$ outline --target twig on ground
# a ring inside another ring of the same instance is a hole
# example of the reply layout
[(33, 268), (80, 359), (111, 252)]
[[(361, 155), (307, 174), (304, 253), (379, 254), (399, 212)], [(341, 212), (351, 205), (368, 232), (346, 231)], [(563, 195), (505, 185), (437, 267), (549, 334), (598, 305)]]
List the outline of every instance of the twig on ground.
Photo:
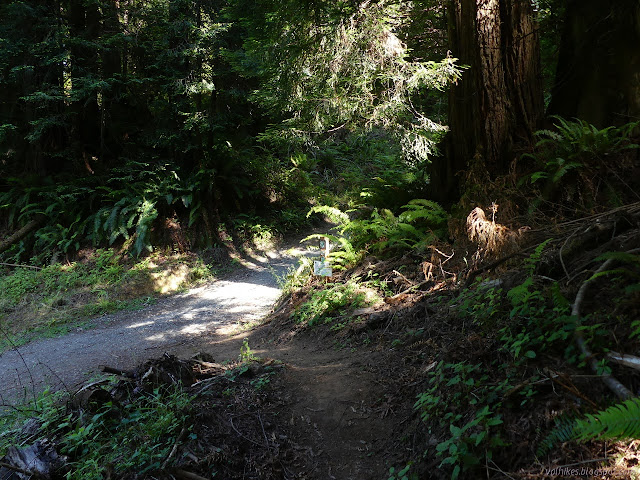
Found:
[(576, 386), (572, 384), (567, 384), (560, 380), (561, 374), (557, 374), (550, 377), (551, 380), (572, 394), (580, 398), (591, 405), (593, 408), (597, 409), (598, 405), (579, 391)]
[(263, 422), (261, 418), (260, 412), (257, 412), (257, 416), (260, 423), (263, 434), (265, 441), (266, 448), (270, 451), (269, 452), (271, 451), (268, 438), (265, 430)]
[[(31, 370), (27, 364), (25, 359), (18, 347), (15, 343), (11, 338), (9, 334), (0, 323), (0, 332), (5, 338), (11, 347), (11, 348), (19, 357), (22, 363), (25, 367), (29, 376), (31, 384), (32, 390), (33, 399), (34, 407), (38, 408), (37, 407), (37, 398), (35, 390), (35, 381), (32, 374)], [(20, 376), (17, 377), (20, 378)]]
[(106, 373), (120, 376), (131, 379), (135, 376), (133, 372), (119, 369), (111, 367), (104, 365), (100, 365), (100, 367), (99, 367), (103, 373)]
[(26, 470), (21, 468), (4, 462), (0, 462), (0, 468), (6, 468), (25, 475), (29, 475), (31, 477), (39, 479), (40, 478), (45, 478), (38, 472)]
[(559, 250), (559, 257), (561, 265), (566, 276), (567, 280), (569, 280), (570, 276), (563, 259), (563, 249), (571, 238), (575, 235), (576, 231), (575, 230), (572, 234), (567, 237), (562, 245)]
[(414, 286), (413, 282), (406, 278), (407, 277), (395, 269), (391, 271), (400, 277), (408, 284), (412, 287)]
[[(576, 295), (571, 314), (577, 319), (576, 322), (579, 327), (581, 323), (580, 308), (586, 294), (589, 285), (592, 278), (599, 273), (604, 272), (615, 259), (611, 258), (602, 263), (593, 275), (583, 282)], [(619, 399), (624, 400), (628, 399), (634, 394), (610, 374), (604, 374), (600, 377), (605, 384)], [(598, 374), (599, 368), (598, 363), (589, 349), (587, 345), (581, 330), (576, 329), (574, 336), (577, 345), (594, 372)], [(630, 254), (633, 250), (626, 252)]]
[(508, 260), (515, 257), (520, 256), (525, 256), (525, 253), (529, 251), (534, 249), (537, 245), (524, 249), (524, 250), (507, 255), (483, 267), (477, 268), (472, 271), (468, 274), (467, 278), (464, 284), (464, 288), (467, 288), (474, 280), (475, 276), (488, 270), (490, 270), (498, 266)]
[(426, 280), (414, 285), (413, 285), (406, 289), (396, 294), (391, 297), (388, 298), (392, 299), (396, 299), (405, 294), (409, 293), (409, 292), (418, 290), (419, 288), (432, 281), (433, 280)]
[(167, 465), (175, 455), (179, 446), (181, 441), (186, 433), (187, 429), (183, 427), (179, 434), (176, 438), (175, 442), (169, 454), (163, 462), (161, 466), (161, 469), (165, 469)]
[(455, 255), (455, 251), (450, 254), (452, 255), (448, 255), (443, 252), (442, 252), (434, 246), (430, 246), (431, 249), (435, 251), (439, 254), (446, 258), (447, 259), (443, 262), (442, 263), (443, 265), (449, 261)]
[(244, 435), (237, 429), (233, 423), (232, 417), (230, 415), (229, 417), (229, 421), (232, 428), (239, 436), (252, 443), (260, 447), (265, 447), (265, 446), (249, 438)]
[(208, 480), (208, 479), (197, 474), (180, 469), (176, 469), (172, 472), (180, 478), (188, 480)]
[(58, 381), (64, 388), (64, 389), (70, 397), (73, 395), (71, 390), (64, 381), (59, 374), (52, 369), (50, 365), (42, 363), (40, 360), (37, 364), (41, 365), (49, 371)]
[(10, 263), (0, 262), (0, 266), (16, 267), (23, 268), (29, 268), (38, 270), (42, 270), (42, 267), (32, 266), (33, 265), (18, 264)]

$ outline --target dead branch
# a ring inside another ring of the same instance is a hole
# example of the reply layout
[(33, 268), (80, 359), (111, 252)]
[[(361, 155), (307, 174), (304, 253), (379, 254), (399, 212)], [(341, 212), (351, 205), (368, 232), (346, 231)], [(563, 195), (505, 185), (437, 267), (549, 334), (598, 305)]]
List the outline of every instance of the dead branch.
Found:
[(505, 256), (485, 266), (475, 269), (468, 274), (463, 288), (468, 288), (474, 280), (476, 276), (484, 272), (492, 269), (498, 266), (508, 260), (515, 257), (524, 257), (527, 252), (537, 247), (537, 245), (532, 246), (519, 252), (516, 252)]
[(400, 277), (406, 283), (412, 286), (414, 286), (413, 282), (412, 282), (404, 275), (398, 271), (394, 269), (392, 272), (393, 273)]
[(557, 373), (557, 375), (549, 377), (551, 381), (555, 383), (566, 390), (570, 393), (580, 398), (589, 404), (596, 409), (598, 408), (597, 404), (587, 397), (572, 383), (570, 378), (562, 374), (563, 380), (567, 381), (566, 383), (560, 380), (561, 375)]
[(29, 268), (38, 270), (42, 270), (42, 268), (40, 267), (29, 265), (0, 262), (0, 266), (16, 267), (23, 268)]
[(183, 438), (186, 433), (187, 429), (183, 427), (179, 434), (176, 438), (176, 440), (169, 454), (163, 462), (161, 466), (161, 469), (165, 469), (167, 465), (175, 455), (181, 442)]
[[(610, 374), (604, 374), (600, 377), (607, 387), (621, 400), (625, 400), (633, 396), (632, 392)], [(588, 347), (581, 331), (577, 329), (574, 336), (577, 345), (594, 372), (598, 374), (598, 363)], [(572, 315), (576, 318), (576, 322), (579, 327), (581, 322), (580, 313), (581, 304), (586, 294), (592, 276), (582, 284), (576, 295), (572, 310)], [(596, 270), (595, 275), (606, 270), (613, 261), (613, 259), (608, 259)]]
[(19, 467), (4, 462), (0, 462), (0, 468), (5, 468), (30, 477), (37, 478), (45, 478), (40, 473), (28, 470), (23, 469)]
[(135, 378), (134, 372), (119, 369), (104, 365), (101, 365), (100, 368), (103, 373), (106, 373), (116, 375), (123, 377), (133, 379), (131, 378)]
[(607, 354), (607, 358), (611, 361), (640, 371), (640, 357), (635, 356), (626, 354), (621, 354), (617, 352), (612, 351)]
[(413, 285), (406, 289), (396, 294), (389, 298), (393, 300), (397, 299), (402, 296), (413, 291), (417, 290), (421, 287), (430, 282), (432, 281), (430, 280), (426, 280), (414, 285)]

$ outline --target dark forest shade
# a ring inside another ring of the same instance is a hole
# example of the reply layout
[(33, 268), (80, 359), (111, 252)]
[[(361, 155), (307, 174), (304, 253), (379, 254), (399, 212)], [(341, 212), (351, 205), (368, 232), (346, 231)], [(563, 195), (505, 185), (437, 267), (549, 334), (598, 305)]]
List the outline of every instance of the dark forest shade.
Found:
[(568, 2), (560, 50), (555, 83), (552, 89), (552, 98), (548, 112), (568, 118), (577, 117), (602, 128), (611, 125), (619, 125), (640, 119), (640, 3), (636, 0), (620, 0), (613, 2), (604, 2), (596, 0), (572, 0)]

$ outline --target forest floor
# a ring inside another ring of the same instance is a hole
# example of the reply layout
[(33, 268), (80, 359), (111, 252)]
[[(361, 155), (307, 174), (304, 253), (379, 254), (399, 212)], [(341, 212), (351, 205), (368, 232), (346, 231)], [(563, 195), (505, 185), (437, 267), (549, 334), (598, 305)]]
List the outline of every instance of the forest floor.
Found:
[[(455, 258), (446, 245), (434, 246), (432, 253), (413, 251), (385, 258), (368, 257), (327, 281), (311, 276), (274, 306), (281, 292), (273, 272), (284, 272), (297, 261), (291, 243), (272, 255), (233, 271), (224, 280), (166, 299), (140, 312), (123, 312), (108, 318), (108, 326), (32, 343), (0, 356), (0, 380), (5, 404), (22, 392), (51, 384), (72, 394), (87, 380), (93, 386), (74, 395), (64, 415), (78, 423), (74, 431), (66, 420), (51, 438), (79, 438), (82, 448), (91, 450), (80, 435), (107, 414), (116, 423), (108, 433), (117, 434), (138, 397), (147, 401), (163, 386), (179, 384), (190, 396), (187, 426), (164, 435), (165, 447), (150, 476), (131, 469), (111, 474), (109, 468), (128, 457), (124, 452), (102, 465), (99, 476), (68, 478), (243, 479), (452, 479), (449, 458), (462, 465), (459, 478), (585, 478), (573, 467), (589, 468), (586, 478), (637, 479), (640, 452), (637, 443), (594, 441), (576, 444), (559, 435), (544, 443), (557, 418), (600, 410), (613, 400), (598, 375), (577, 362), (570, 328), (569, 304), (581, 306), (595, 318), (616, 334), (606, 338), (598, 322), (587, 330), (607, 348), (622, 352), (638, 352), (632, 319), (638, 319), (637, 281), (624, 293), (629, 278), (637, 279), (638, 258), (634, 255), (640, 248), (640, 202), (536, 232), (535, 228), (521, 252), (467, 267), (471, 243)], [(305, 307), (344, 291), (349, 282), (363, 284), (386, 285), (383, 301), (367, 307), (349, 299), (312, 321), (299, 318)], [(592, 275), (605, 252), (627, 252), (616, 256), (621, 266), (611, 273), (620, 279)], [(633, 370), (612, 363), (610, 371), (634, 392), (639, 390), (640, 378)], [(532, 340), (511, 326), (516, 310), (536, 336)], [(553, 278), (569, 278), (552, 302), (544, 297)], [(119, 382), (105, 391), (103, 378), (95, 379), (104, 364)], [(549, 332), (555, 334), (552, 348), (541, 343)], [(478, 274), (489, 271), (493, 278), (472, 282)], [(25, 429), (22, 445), (34, 436)]]
[(275, 359), (285, 365), (284, 372), (275, 381), (279, 406), (276, 414), (286, 427), (291, 449), (295, 453), (298, 478), (324, 478), (353, 479), (382, 478), (394, 459), (388, 448), (395, 421), (381, 400), (379, 368), (385, 361), (381, 352), (365, 352), (336, 344), (331, 338), (320, 339), (314, 335), (285, 335), (282, 330), (273, 331), (269, 323), (256, 326), (270, 311), (281, 292), (278, 281), (301, 255), (313, 256), (315, 252), (301, 248), (297, 241), (285, 245), (276, 252), (246, 262), (221, 280), (159, 301), (154, 305), (139, 311), (124, 311), (102, 317), (98, 328), (78, 330), (60, 337), (38, 340), (0, 355), (0, 404), (30, 403), (47, 386), (74, 395), (83, 385), (100, 378), (102, 365), (116, 370), (131, 371), (148, 359), (161, 358), (165, 353), (186, 359), (204, 351), (209, 359), (232, 364), (238, 357), (244, 342), (248, 341), (253, 354), (262, 359)]

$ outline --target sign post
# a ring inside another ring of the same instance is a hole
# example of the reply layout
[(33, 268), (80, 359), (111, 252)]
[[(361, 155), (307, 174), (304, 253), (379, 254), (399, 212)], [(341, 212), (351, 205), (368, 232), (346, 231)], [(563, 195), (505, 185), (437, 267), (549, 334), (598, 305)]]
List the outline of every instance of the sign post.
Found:
[(322, 252), (321, 255), (321, 260), (314, 261), (314, 274), (319, 276), (330, 277), (332, 276), (332, 271), (331, 266), (329, 262), (328, 257), (330, 250), (330, 243), (328, 237), (324, 237), (319, 241), (319, 246)]

